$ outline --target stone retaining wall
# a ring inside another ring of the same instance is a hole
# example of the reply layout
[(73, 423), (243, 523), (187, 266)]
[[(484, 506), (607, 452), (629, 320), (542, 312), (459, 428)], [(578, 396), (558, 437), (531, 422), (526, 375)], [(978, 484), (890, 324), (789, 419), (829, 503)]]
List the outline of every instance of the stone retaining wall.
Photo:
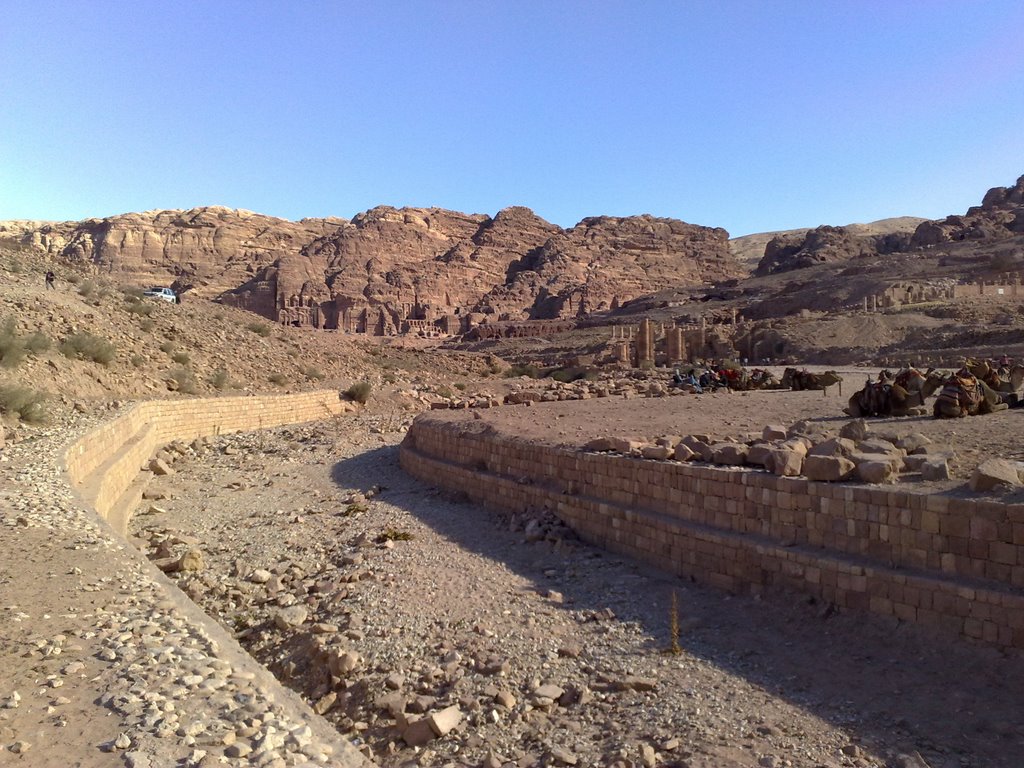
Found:
[(893, 490), (861, 485), (818, 483), (799, 478), (778, 477), (761, 471), (642, 460), (625, 456), (580, 452), (498, 434), (481, 422), (460, 422), (437, 415), (418, 417), (401, 448), (402, 467), (412, 474), (493, 506), (517, 510), (548, 508), (590, 542), (730, 591), (797, 590), (850, 609), (864, 610), (942, 629), (1004, 647), (1024, 647), (1024, 505)]
[(86, 434), (71, 445), (65, 454), (65, 465), (70, 480), (89, 505), (123, 534), (127, 525), (124, 496), (146, 462), (159, 447), (174, 440), (190, 441), (198, 437), (241, 431), (253, 430), (332, 417), (341, 413), (349, 406), (339, 399), (337, 391), (315, 391), (288, 395), (203, 398), (184, 400), (156, 400), (139, 403), (117, 418)]

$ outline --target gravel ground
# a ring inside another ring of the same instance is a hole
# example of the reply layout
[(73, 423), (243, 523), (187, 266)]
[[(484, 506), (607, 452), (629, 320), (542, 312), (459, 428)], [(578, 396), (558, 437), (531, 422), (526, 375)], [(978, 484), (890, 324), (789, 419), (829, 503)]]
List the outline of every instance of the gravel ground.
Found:
[[(510, 517), (444, 495), (402, 474), (396, 460), (403, 419), (365, 413), (354, 418), (179, 447), (174, 473), (151, 486), (152, 499), (133, 520), (132, 534), (167, 566), (191, 549), (200, 554), (202, 569), (175, 574), (184, 590), (239, 638), (249, 651), (383, 765), (547, 765), (808, 766), (1017, 767), (1024, 740), (1024, 707), (1019, 700), (1024, 663), (993, 650), (928, 636), (917, 628), (839, 611), (787, 594), (762, 600), (733, 598), (583, 545), (555, 520)], [(702, 431), (716, 423), (736, 432), (788, 420), (787, 408), (766, 409), (767, 398), (807, 415), (810, 403), (836, 404), (818, 393), (765, 393), (627, 401), (542, 404), (484, 410), (485, 419), (518, 420), (518, 431), (572, 439), (606, 433), (618, 418), (643, 435)], [(673, 595), (677, 605), (679, 655), (669, 654)], [(955, 423), (957, 433), (1000, 415)]]

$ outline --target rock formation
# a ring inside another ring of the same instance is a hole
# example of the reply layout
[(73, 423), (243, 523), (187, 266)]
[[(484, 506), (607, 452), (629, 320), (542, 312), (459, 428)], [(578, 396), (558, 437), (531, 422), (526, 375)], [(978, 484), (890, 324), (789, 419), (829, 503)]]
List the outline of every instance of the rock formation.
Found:
[[(378, 335), (409, 333), (440, 335), (470, 331), (481, 324), (504, 323), (514, 336), (529, 331), (529, 321), (568, 321), (599, 310), (613, 308), (665, 285), (699, 285), (743, 273), (727, 250), (727, 232), (649, 216), (590, 218), (565, 231), (521, 207), (506, 208), (493, 218), (435, 209), (377, 207), (305, 247), (299, 256), (265, 267), (248, 284), (224, 297), (225, 301), (288, 323)], [(270, 296), (276, 297), (276, 317), (267, 311)]]
[(980, 240), (987, 241), (1000, 240), (1024, 233), (1024, 176), (1020, 176), (1013, 187), (996, 187), (988, 191), (984, 197), (981, 205), (970, 208), (964, 215), (954, 215), (938, 221), (927, 221), (918, 226), (910, 242), (911, 247), (924, 247), (966, 240)]
[(212, 297), (250, 280), (257, 271), (283, 258), (289, 259), (311, 240), (329, 233), (346, 223), (343, 219), (307, 219), (295, 222), (245, 211), (213, 206), (184, 211), (172, 210), (131, 213), (100, 219), (46, 224), (24, 231), (22, 238), (28, 244), (74, 262), (88, 264), (101, 273), (117, 273), (142, 285), (173, 284), (179, 289), (192, 289), (199, 295)]

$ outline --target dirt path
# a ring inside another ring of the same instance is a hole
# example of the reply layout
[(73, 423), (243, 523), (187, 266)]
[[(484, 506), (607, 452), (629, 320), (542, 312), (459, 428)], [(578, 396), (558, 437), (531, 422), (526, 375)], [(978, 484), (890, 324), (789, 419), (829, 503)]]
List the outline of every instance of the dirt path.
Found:
[[(800, 597), (731, 598), (585, 546), (550, 519), (531, 523), (448, 498), (407, 477), (398, 469), (394, 423), (367, 414), (358, 420), (228, 438), (179, 460), (177, 473), (153, 488), (169, 496), (134, 521), (134, 531), (155, 545), (168, 536), (175, 553), (189, 546), (202, 550), (207, 568), (179, 582), (205, 609), (241, 636), (246, 647), (385, 765), (530, 765), (827, 766), (916, 765), (899, 756), (919, 750), (932, 768), (1016, 767), (1024, 740), (1024, 707), (1019, 700), (1024, 663), (990, 650), (929, 637), (913, 627), (834, 612)], [(724, 417), (706, 406), (734, 407), (723, 419), (735, 431), (787, 419), (786, 407), (767, 411), (757, 396), (726, 395), (626, 402), (627, 411), (598, 411), (604, 401), (487, 410), (485, 418), (518, 419), (524, 432), (552, 425), (573, 438), (607, 429), (613, 415), (646, 435), (699, 431)], [(414, 750), (404, 742), (398, 721), (453, 707), (462, 715), (455, 730)], [(667, 655), (672, 594), (678, 597), (681, 655)], [(806, 413), (809, 393), (769, 393), (773, 401)], [(292, 625), (280, 615), (298, 605), (304, 620)]]

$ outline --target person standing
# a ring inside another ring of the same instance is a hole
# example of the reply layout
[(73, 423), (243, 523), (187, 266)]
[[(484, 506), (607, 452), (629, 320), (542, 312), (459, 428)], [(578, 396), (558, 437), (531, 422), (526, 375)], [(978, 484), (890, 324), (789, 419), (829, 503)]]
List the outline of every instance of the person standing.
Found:
[(55, 273), (51, 270), (47, 270), (45, 277), (45, 283), (47, 289), (55, 289)]

